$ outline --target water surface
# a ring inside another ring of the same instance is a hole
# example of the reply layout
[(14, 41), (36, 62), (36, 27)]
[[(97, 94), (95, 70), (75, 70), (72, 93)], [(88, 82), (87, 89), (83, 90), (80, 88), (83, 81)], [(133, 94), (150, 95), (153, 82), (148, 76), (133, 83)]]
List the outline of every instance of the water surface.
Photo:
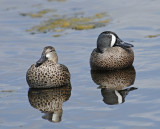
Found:
[[(160, 3), (158, 0), (134, 1), (121, 0), (121, 1), (116, 0), (108, 1), (103, 0), (91, 2), (82, 0), (78, 1), (68, 0), (59, 2), (55, 0), (51, 1), (37, 0), (30, 1), (18, 0), (8, 1), (10, 0), (1, 0), (0, 9), (0, 63), (1, 61), (0, 70), (0, 128), (6, 129), (13, 128), (21, 128), (26, 129), (30, 128), (35, 129), (53, 128), (68, 129), (73, 129), (77, 128), (82, 129), (98, 128), (103, 129), (129, 129), (127, 128), (142, 129), (159, 128), (160, 124), (160, 101), (159, 96), (160, 88), (160, 66), (159, 68), (160, 60), (159, 56), (160, 46), (160, 28), (159, 24), (160, 18), (160, 11), (159, 7)], [(108, 91), (100, 89), (98, 85), (93, 80), (90, 70), (89, 62), (90, 54), (96, 46), (96, 40), (99, 34), (107, 29), (115, 32), (124, 40), (130, 42), (135, 46), (133, 49), (135, 53), (135, 60), (133, 65), (136, 73), (135, 79), (130, 87), (139, 88), (131, 91), (125, 97), (125, 101), (121, 104), (109, 105), (103, 100)], [(59, 58), (59, 62), (66, 65), (69, 69), (71, 74), (71, 87), (72, 85), (71, 95), (66, 101), (62, 103), (62, 109), (63, 109), (61, 121), (57, 123), (51, 122), (47, 119), (42, 118), (45, 114), (30, 105), (28, 98), (28, 92), (29, 88), (25, 79), (25, 75), (28, 68), (39, 59), (42, 50), (46, 45), (51, 45), (55, 47)], [(66, 29), (60, 37), (53, 37), (54, 32), (31, 34), (26, 30), (37, 24), (41, 23), (49, 17), (36, 18), (32, 18), (28, 16), (22, 16), (21, 13), (37, 12), (44, 9), (55, 9), (57, 14), (71, 16), (75, 13), (80, 13), (85, 16), (91, 16), (101, 12), (105, 12), (111, 20), (111, 22), (99, 28), (77, 31), (79, 30)], [(150, 39), (148, 35), (158, 35)]]

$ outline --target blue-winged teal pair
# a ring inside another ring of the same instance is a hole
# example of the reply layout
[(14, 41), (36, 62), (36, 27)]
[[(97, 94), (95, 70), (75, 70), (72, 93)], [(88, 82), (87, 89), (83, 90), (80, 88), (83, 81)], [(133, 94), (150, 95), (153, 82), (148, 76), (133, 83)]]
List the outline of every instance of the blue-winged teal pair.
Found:
[[(100, 34), (97, 40), (97, 48), (94, 49), (91, 55), (90, 60), (90, 65), (92, 70), (106, 70), (121, 69), (132, 65), (134, 58), (134, 54), (131, 48), (134, 45), (127, 43), (126, 43), (119, 38), (114, 32), (109, 31), (105, 31)], [(42, 53), (41, 57), (36, 63), (31, 66), (27, 72), (26, 78), (28, 83), (30, 87), (35, 88), (43, 88), (58, 87), (70, 83), (70, 74), (67, 67), (61, 64), (58, 64), (58, 58), (56, 52), (54, 48), (50, 46), (46, 46), (48, 47), (45, 47)]]

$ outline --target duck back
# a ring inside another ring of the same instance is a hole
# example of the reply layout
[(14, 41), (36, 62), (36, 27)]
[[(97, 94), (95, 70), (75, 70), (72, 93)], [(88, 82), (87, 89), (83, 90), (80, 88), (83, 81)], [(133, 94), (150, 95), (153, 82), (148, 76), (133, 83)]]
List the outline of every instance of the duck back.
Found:
[(45, 88), (58, 87), (68, 84), (70, 84), (70, 74), (68, 69), (65, 65), (61, 64), (58, 64), (48, 60), (47, 61), (43, 63), (43, 64), (38, 67), (36, 67), (34, 63), (28, 70), (26, 75), (26, 79), (28, 84), (31, 88)]
[(92, 70), (106, 70), (121, 69), (132, 65), (134, 60), (134, 53), (132, 49), (130, 48), (123, 48), (116, 46), (118, 47), (114, 47), (108, 48), (102, 53), (98, 52), (97, 49), (97, 48), (92, 51), (90, 59), (90, 66)]

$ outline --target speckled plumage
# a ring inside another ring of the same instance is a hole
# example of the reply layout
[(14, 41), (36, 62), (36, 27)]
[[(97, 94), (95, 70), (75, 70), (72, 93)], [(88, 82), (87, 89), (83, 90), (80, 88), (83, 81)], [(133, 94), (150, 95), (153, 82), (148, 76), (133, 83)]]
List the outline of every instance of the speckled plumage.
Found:
[(122, 90), (124, 88), (134, 84), (135, 79), (136, 75), (136, 72), (133, 66), (130, 67), (122, 69), (115, 70), (101, 71), (97, 71), (91, 70), (91, 75), (92, 79), (96, 84), (100, 86), (100, 88), (105, 88), (109, 90)]
[(136, 74), (136, 72), (133, 66), (131, 66), (126, 68), (113, 70), (103, 71), (99, 71), (91, 70), (91, 75), (92, 79), (99, 87), (97, 88), (101, 89), (101, 95), (102, 93), (104, 103), (108, 104), (110, 105), (123, 103), (125, 100), (125, 98), (129, 92), (138, 89), (134, 87), (128, 87), (132, 85), (133, 85), (135, 80)]
[[(45, 119), (47, 119), (52, 122), (60, 122), (61, 120), (62, 115), (63, 111), (62, 107), (63, 103), (64, 102), (66, 101), (70, 98), (71, 92), (72, 87), (69, 84), (62, 87), (47, 89), (36, 89), (30, 88), (28, 92), (28, 99), (32, 107), (33, 107), (41, 111), (46, 114), (42, 117)], [(55, 118), (54, 116), (55, 114)]]
[(130, 48), (124, 48), (126, 49), (117, 46), (115, 47), (107, 48), (103, 53), (97, 52), (97, 48), (96, 50), (95, 48), (91, 54), (90, 61), (90, 65), (92, 70), (106, 70), (121, 69), (126, 67), (131, 66), (134, 60), (134, 53), (132, 49)]
[[(54, 51), (50, 57), (54, 59), (50, 60), (49, 60), (45, 57), (46, 58), (44, 62), (39, 62), (43, 60), (41, 58), (40, 61), (36, 61), (39, 63), (35, 64), (31, 65), (31, 66), (28, 70), (26, 75), (26, 79), (28, 84), (31, 88), (46, 88), (59, 87), (68, 84), (70, 84), (70, 74), (68, 69), (65, 65), (57, 63), (58, 59), (55, 50), (51, 47), (45, 47), (43, 52), (42, 55), (42, 56), (46, 56), (45, 53), (48, 50), (53, 49), (53, 51)], [(47, 55), (49, 53), (48, 51)]]
[(41, 110), (39, 111), (48, 112), (54, 112), (55, 110), (62, 109), (62, 103), (68, 100), (71, 94), (71, 85), (67, 85), (59, 88), (43, 89), (34, 89), (30, 88), (28, 92), (28, 98), (31, 105), (35, 108)]
[(91, 54), (90, 59), (90, 66), (92, 70), (112, 70), (125, 68), (132, 65), (132, 64), (134, 60), (134, 51), (130, 48), (134, 46), (133, 45), (125, 42), (120, 39), (114, 32), (108, 31), (104, 31), (106, 32), (102, 32), (98, 37), (97, 42), (97, 48), (94, 49)]

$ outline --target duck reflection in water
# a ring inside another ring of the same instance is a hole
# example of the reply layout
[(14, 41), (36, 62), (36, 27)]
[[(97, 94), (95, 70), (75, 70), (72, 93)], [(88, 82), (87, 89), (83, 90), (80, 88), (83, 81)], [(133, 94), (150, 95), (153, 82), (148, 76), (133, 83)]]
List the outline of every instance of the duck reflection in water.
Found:
[(122, 69), (117, 70), (101, 71), (95, 71), (91, 70), (91, 76), (93, 81), (98, 85), (101, 90), (101, 95), (102, 93), (104, 103), (111, 105), (124, 103), (125, 102), (125, 98), (128, 94), (129, 92), (138, 89), (134, 87), (128, 87), (132, 85), (133, 85), (135, 80), (136, 74), (136, 72), (133, 66), (130, 66), (130, 67)]
[(31, 106), (39, 110), (43, 113), (44, 113), (44, 116), (42, 116), (43, 119), (47, 119), (48, 121), (56, 123), (61, 121), (63, 111), (62, 106), (65, 101), (69, 100), (69, 99), (71, 95), (71, 85), (66, 85), (68, 86), (59, 87), (59, 88), (41, 89), (34, 89), (30, 88), (28, 92), (28, 99)]

